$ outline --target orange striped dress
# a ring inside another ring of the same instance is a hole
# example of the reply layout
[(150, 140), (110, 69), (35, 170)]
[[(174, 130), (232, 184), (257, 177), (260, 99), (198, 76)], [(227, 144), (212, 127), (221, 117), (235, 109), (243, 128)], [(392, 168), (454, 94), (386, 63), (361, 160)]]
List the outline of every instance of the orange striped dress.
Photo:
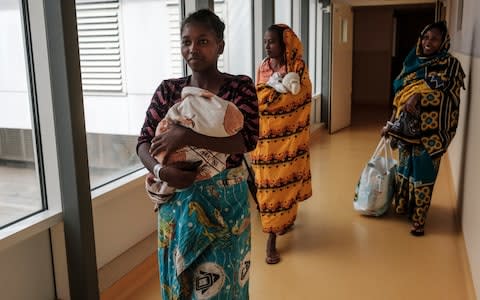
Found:
[(301, 78), (301, 91), (296, 95), (289, 93), (279, 93), (265, 83), (273, 72), (268, 65), (268, 58), (264, 60), (257, 73), (257, 83), (256, 87), (259, 104), (260, 122), (260, 133), (256, 149), (251, 153), (252, 167), (254, 171), (257, 190), (258, 205), (263, 231), (269, 233), (279, 233), (293, 224), (297, 216), (298, 203), (311, 197), (312, 193), (309, 152), (309, 119), (311, 107), (311, 83), (306, 65), (302, 59), (302, 46), (300, 41), (290, 28), (286, 28), (283, 35), (286, 48), (286, 72), (296, 72)]

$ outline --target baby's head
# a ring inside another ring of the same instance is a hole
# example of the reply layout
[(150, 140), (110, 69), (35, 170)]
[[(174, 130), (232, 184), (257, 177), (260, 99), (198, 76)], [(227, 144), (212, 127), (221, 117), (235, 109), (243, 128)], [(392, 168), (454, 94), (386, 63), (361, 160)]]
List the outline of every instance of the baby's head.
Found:
[(300, 79), (299, 75), (295, 72), (288, 72), (283, 78), (282, 83), (287, 89), (289, 91), (294, 95), (297, 95), (300, 91)]
[(225, 113), (224, 122), (224, 128), (228, 135), (234, 135), (240, 131), (243, 127), (244, 121), (244, 117), (240, 110), (232, 103), (228, 103)]

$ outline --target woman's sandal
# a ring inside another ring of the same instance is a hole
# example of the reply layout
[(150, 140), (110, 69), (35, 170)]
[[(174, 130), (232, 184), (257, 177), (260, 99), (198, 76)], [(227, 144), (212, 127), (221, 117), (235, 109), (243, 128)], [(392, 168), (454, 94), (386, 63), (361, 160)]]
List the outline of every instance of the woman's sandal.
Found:
[(280, 255), (278, 253), (274, 252), (274, 253), (267, 254), (266, 258), (265, 260), (267, 264), (278, 264), (276, 263), (280, 262)]
[(424, 236), (424, 227), (418, 224), (414, 224), (411, 230), (410, 229), (410, 234), (417, 237)]
[(277, 264), (280, 260), (280, 256), (276, 249), (276, 234), (270, 232), (269, 237), (267, 243), (266, 255), (266, 259), (265, 259), (267, 264)]

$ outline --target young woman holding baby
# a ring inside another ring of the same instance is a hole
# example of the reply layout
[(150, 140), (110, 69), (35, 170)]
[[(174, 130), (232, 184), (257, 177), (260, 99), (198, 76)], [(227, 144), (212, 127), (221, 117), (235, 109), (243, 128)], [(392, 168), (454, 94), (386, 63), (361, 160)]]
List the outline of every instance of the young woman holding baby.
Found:
[[(236, 76), (220, 72), (217, 67), (218, 57), (223, 53), (224, 45), (223, 33), (225, 24), (210, 10), (199, 10), (186, 18), (181, 25), (181, 50), (183, 58), (192, 70), (192, 75), (183, 78), (164, 80), (157, 89), (148, 108), (137, 146), (137, 152), (145, 167), (158, 179), (177, 189), (172, 197), (158, 207), (158, 254), (162, 299), (248, 299), (248, 284), (250, 261), (250, 216), (247, 195), (246, 172), (242, 165), (243, 153), (255, 149), (258, 136), (258, 111), (255, 87), (250, 77), (240, 75)], [(197, 87), (232, 103), (242, 112), (244, 119), (242, 129), (234, 135), (223, 137), (214, 137), (202, 134), (173, 122), (156, 135), (157, 124), (167, 115), (168, 109), (181, 101), (183, 87)], [(187, 145), (227, 154), (226, 169), (207, 179), (197, 180), (199, 161), (180, 161), (169, 163), (169, 157)], [(162, 162), (154, 158), (162, 152)]]
[(303, 52), (303, 47), (300, 41), (291, 28), (282, 24), (269, 26), (264, 35), (264, 45), (267, 56), (257, 70), (256, 87), (259, 104), (260, 120), (260, 129), (259, 140), (256, 148), (251, 154), (252, 165), (255, 175), (255, 181), (257, 188), (258, 207), (264, 232), (268, 233), (268, 238), (266, 250), (266, 263), (273, 264), (280, 262), (280, 256), (276, 248), (276, 237), (287, 232), (292, 228), (295, 221), (299, 202), (308, 199), (312, 194), (309, 154), (309, 118), (311, 106), (311, 83), (306, 65), (302, 58)]

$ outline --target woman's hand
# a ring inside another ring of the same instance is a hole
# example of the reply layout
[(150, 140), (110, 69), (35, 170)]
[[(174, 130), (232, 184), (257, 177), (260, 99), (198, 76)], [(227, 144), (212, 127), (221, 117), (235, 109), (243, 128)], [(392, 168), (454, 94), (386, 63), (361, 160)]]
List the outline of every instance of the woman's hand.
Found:
[(421, 95), (417, 93), (417, 94), (412, 95), (407, 101), (407, 102), (404, 107), (404, 110), (411, 114), (417, 114), (418, 112), (417, 107), (416, 109), (417, 104), (421, 97)]
[(164, 158), (161, 163), (165, 166), (168, 161), (169, 156), (179, 149), (187, 145), (186, 141), (188, 141), (189, 135), (191, 130), (185, 127), (175, 124), (171, 124), (166, 131), (156, 136), (152, 139), (151, 144), (149, 151), (152, 157), (154, 157), (161, 152), (165, 152)]
[(387, 122), (387, 124), (383, 127), (382, 128), (380, 135), (381, 133), (381, 137), (383, 137), (387, 135), (390, 129), (391, 123), (392, 122)]
[(169, 186), (179, 189), (186, 188), (192, 185), (196, 177), (198, 172), (198, 168), (203, 162), (199, 161), (194, 162), (180, 161), (181, 162), (176, 162), (164, 167), (160, 171), (160, 180), (167, 182)]

